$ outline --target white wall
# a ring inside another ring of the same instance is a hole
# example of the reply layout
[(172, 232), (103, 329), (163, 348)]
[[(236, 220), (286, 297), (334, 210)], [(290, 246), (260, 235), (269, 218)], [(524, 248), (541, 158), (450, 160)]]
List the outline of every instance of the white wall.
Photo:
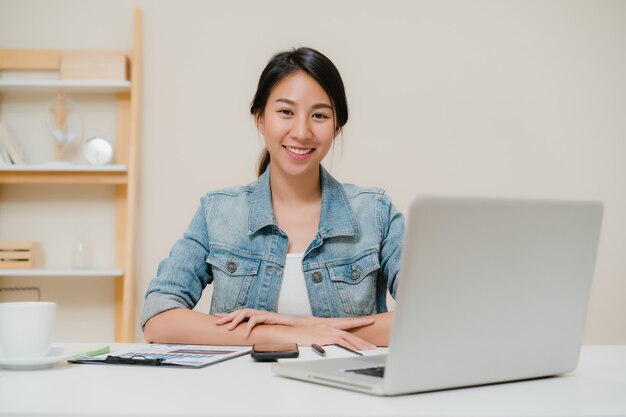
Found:
[[(626, 343), (626, 258), (623, 254), (626, 243), (626, 80), (626, 1), (326, 1), (311, 2), (255, 1), (168, 1), (0, 0), (0, 47), (33, 48), (131, 48), (132, 9), (136, 4), (144, 9), (145, 47), (142, 178), (138, 252), (137, 317), (141, 313), (143, 293), (159, 262), (186, 227), (203, 193), (213, 189), (252, 181), (260, 142), (247, 111), (261, 70), (274, 52), (302, 44), (320, 49), (334, 61), (344, 76), (351, 111), (350, 120), (328, 166), (341, 181), (385, 187), (402, 211), (415, 193), (594, 199), (605, 202), (605, 215), (585, 340), (589, 343)], [(93, 323), (92, 333), (76, 333), (69, 317), (61, 327), (64, 338), (113, 338), (109, 310)], [(89, 311), (89, 303), (83, 300), (76, 312)]]

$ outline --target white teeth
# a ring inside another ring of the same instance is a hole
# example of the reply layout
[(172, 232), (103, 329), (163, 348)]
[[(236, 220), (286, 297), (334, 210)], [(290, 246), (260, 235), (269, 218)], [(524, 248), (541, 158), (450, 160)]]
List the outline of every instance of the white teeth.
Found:
[(291, 152), (300, 155), (304, 155), (310, 153), (313, 149), (314, 148), (310, 148), (304, 149), (294, 148), (286, 146), (286, 148)]

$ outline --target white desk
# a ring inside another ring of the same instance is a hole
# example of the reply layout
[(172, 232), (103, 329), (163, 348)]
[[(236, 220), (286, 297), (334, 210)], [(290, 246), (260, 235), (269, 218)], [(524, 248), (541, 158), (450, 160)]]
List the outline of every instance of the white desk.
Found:
[[(356, 416), (360, 417), (409, 416), (626, 416), (626, 346), (584, 346), (578, 370), (562, 377), (387, 398), (372, 396), (274, 376), (268, 363), (257, 363), (247, 356), (200, 369), (101, 365), (76, 365), (61, 363), (51, 369), (30, 371), (0, 370), (0, 415), (91, 416), (138, 416), (143, 415), (202, 416)], [(308, 359), (317, 357), (307, 348), (301, 348), (301, 358)], [(340, 356), (339, 349), (330, 347), (328, 357)], [(115, 345), (112, 347), (127, 347), (132, 345)]]

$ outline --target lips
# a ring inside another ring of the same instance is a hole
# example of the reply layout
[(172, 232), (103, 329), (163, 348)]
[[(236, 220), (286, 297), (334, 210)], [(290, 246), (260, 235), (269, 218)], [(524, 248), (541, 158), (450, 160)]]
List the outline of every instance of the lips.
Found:
[(286, 151), (287, 154), (292, 160), (301, 161), (307, 160), (309, 158), (313, 155), (313, 151), (317, 148), (296, 147), (283, 145), (283, 147)]
[(286, 146), (284, 146), (288, 151), (297, 155), (306, 155), (313, 151), (316, 148), (301, 148)]

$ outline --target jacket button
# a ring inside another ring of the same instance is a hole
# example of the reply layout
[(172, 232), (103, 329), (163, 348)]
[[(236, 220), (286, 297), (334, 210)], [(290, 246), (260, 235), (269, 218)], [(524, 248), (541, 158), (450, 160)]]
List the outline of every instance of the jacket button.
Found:
[(322, 281), (322, 274), (319, 272), (314, 272), (312, 275), (312, 280), (314, 283), (318, 283)]
[(353, 279), (358, 279), (360, 277), (360, 273), (355, 267), (350, 273), (350, 277)]
[(228, 261), (227, 267), (228, 271), (232, 273), (236, 271), (237, 269), (237, 265), (234, 261), (230, 261), (229, 263)]

